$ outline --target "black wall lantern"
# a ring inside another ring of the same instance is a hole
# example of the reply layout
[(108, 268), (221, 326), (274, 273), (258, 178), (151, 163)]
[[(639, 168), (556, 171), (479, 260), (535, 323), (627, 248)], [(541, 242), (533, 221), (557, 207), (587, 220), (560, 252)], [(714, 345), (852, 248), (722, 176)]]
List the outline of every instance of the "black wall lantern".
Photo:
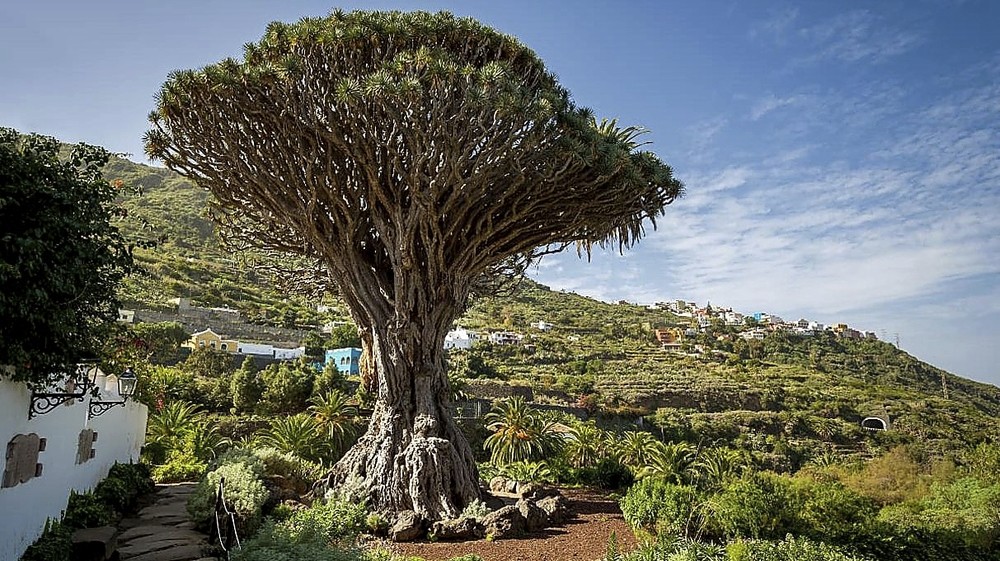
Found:
[(49, 412), (59, 406), (72, 400), (83, 401), (85, 396), (94, 384), (96, 379), (100, 372), (96, 361), (89, 361), (78, 364), (76, 371), (67, 378), (63, 391), (41, 392), (32, 391), (28, 414), (29, 419)]
[(118, 394), (122, 398), (117, 401), (99, 401), (91, 400), (88, 410), (88, 419), (99, 416), (116, 406), (123, 406), (130, 397), (134, 396), (137, 385), (137, 376), (131, 368), (126, 368), (122, 374), (116, 377)]

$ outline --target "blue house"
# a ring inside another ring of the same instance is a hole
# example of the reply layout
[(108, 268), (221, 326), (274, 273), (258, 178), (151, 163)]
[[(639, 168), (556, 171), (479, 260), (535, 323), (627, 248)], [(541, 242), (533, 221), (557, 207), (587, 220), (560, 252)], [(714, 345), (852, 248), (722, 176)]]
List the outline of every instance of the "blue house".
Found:
[(352, 348), (342, 348), (325, 351), (325, 364), (330, 364), (331, 362), (335, 364), (339, 372), (346, 374), (355, 375), (359, 375), (359, 366), (362, 349), (350, 347)]

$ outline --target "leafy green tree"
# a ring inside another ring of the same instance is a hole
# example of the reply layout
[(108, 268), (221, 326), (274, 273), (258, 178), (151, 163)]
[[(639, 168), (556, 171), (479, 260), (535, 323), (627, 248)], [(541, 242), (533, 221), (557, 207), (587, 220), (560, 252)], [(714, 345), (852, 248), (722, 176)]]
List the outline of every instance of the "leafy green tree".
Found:
[(349, 388), (348, 383), (343, 373), (340, 371), (335, 363), (331, 362), (324, 364), (322, 371), (315, 377), (312, 393), (313, 397), (321, 396), (333, 391), (347, 392)]
[(258, 409), (265, 414), (288, 413), (300, 412), (306, 409), (308, 399), (312, 392), (313, 383), (316, 373), (313, 367), (304, 360), (274, 363), (266, 367), (260, 374), (265, 387)]
[(115, 203), (120, 189), (102, 178), (101, 169), (108, 161), (111, 154), (102, 148), (80, 144), (73, 148), (66, 162), (59, 159), (59, 144), (54, 138), (19, 134), (12, 129), (0, 128), (0, 221), (4, 229), (0, 241), (0, 349), (0, 364), (14, 367), (4, 375), (39, 387), (75, 370), (75, 364), (82, 358), (94, 356), (101, 347), (103, 329), (113, 324), (117, 317), (119, 283), (134, 267), (131, 247), (116, 224), (122, 213)]
[(336, 284), (372, 358), (378, 398), (369, 430), (329, 475), (332, 486), (360, 477), (374, 509), (389, 512), (413, 510), (429, 519), (453, 517), (480, 495), (473, 452), (449, 412), (443, 339), (473, 293), (494, 289), (481, 281), (521, 272), (540, 255), (576, 244), (586, 252), (597, 244), (627, 249), (683, 190), (669, 168), (637, 140), (644, 130), (595, 119), (590, 111), (577, 106), (535, 54), (512, 38), (476, 22), (447, 14), (335, 11), (327, 17), (271, 24), (261, 42), (247, 45), (242, 61), (228, 59), (200, 70), (174, 73), (162, 87), (145, 141), (147, 153), (211, 190), (219, 203), (216, 214), (228, 238), (274, 252), (294, 253), (315, 261), (314, 275), (296, 275), (299, 284)]
[(194, 349), (184, 362), (180, 366), (182, 369), (195, 375), (207, 378), (223, 378), (234, 370), (233, 361), (233, 355), (227, 352), (213, 349), (206, 347), (202, 347)]
[(247, 357), (239, 368), (232, 374), (230, 389), (231, 396), (234, 409), (238, 412), (244, 413), (253, 411), (263, 395), (266, 387), (257, 370), (256, 365), (252, 357)]

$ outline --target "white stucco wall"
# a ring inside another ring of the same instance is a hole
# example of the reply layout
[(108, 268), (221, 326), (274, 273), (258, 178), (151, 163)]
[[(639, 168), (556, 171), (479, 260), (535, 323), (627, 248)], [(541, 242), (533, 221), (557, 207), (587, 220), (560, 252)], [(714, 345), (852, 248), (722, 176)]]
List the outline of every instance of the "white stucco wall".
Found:
[[(39, 454), (38, 462), (43, 464), (42, 475), (10, 488), (0, 488), (0, 561), (16, 561), (27, 547), (40, 535), (48, 518), (59, 518), (65, 508), (71, 490), (84, 491), (91, 489), (106, 476), (114, 462), (138, 461), (140, 450), (144, 442), (147, 416), (147, 406), (130, 400), (123, 406), (114, 407), (100, 416), (87, 421), (89, 396), (82, 402), (75, 401), (29, 420), (27, 416), (31, 395), (24, 384), (0, 380), (0, 449), (5, 455), (6, 445), (15, 435), (34, 433), (47, 440), (45, 450)], [(80, 431), (88, 427), (99, 434), (94, 446), (95, 457), (79, 465), (75, 464)], [(117, 392), (105, 396), (105, 400), (118, 399)]]

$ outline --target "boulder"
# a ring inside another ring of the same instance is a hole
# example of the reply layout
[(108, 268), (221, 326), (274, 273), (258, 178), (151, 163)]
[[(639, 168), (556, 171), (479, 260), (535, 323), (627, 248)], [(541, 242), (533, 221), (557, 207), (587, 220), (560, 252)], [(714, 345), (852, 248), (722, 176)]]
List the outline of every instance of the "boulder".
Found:
[(533, 482), (517, 482), (515, 492), (515, 494), (522, 498), (527, 497), (533, 497), (535, 493), (542, 488), (541, 484)]
[(412, 541), (422, 536), (424, 532), (424, 526), (422, 518), (415, 511), (402, 511), (397, 517), (395, 522), (389, 531), (389, 536), (392, 541), (397, 542), (405, 542)]
[(490, 513), (482, 521), (484, 528), (486, 537), (492, 536), (493, 539), (501, 539), (517, 537), (524, 533), (526, 522), (519, 509), (515, 506), (506, 506)]
[(434, 522), (431, 527), (431, 534), (441, 541), (461, 540), (468, 540), (483, 537), (485, 534), (483, 525), (473, 518), (460, 518)]
[(557, 494), (539, 499), (536, 503), (537, 507), (544, 511), (548, 517), (550, 524), (559, 524), (569, 518), (569, 514), (568, 501), (561, 495)]
[(116, 552), (118, 531), (115, 527), (103, 526), (104, 527), (89, 528), (77, 530), (72, 534), (72, 559), (82, 561), (106, 561)]
[(499, 492), (506, 492), (507, 484), (507, 478), (498, 475), (492, 478), (489, 483), (489, 490), (494, 493)]
[(525, 520), (525, 527), (528, 532), (535, 532), (543, 529), (547, 526), (549, 522), (547, 513), (535, 504), (533, 500), (523, 498), (517, 501), (516, 506), (522, 516)]

